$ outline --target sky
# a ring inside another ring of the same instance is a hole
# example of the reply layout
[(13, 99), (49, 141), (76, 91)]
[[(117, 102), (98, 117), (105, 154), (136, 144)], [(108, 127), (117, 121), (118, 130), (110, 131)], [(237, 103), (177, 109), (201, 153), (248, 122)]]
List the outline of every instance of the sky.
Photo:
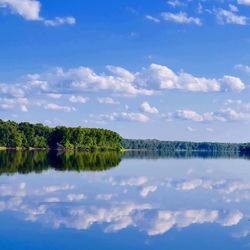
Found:
[(4, 120), (26, 121), (34, 123), (43, 123), (52, 127), (60, 125), (104, 128), (116, 131), (126, 138), (147, 138), (165, 140), (244, 142), (250, 141), (250, 82), (250, 0), (183, 0), (126, 0), (122, 1), (112, 0), (105, 1), (99, 0), (50, 1), (46, 0), (0, 0), (0, 118)]

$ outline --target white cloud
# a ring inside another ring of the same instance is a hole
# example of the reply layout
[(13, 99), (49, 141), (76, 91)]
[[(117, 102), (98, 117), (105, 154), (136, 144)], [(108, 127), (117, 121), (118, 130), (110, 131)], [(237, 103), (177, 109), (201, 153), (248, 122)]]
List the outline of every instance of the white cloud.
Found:
[[(100, 122), (117, 121), (125, 121), (136, 122), (140, 122), (145, 123), (149, 121), (149, 117), (142, 113), (127, 112), (123, 112), (119, 113), (113, 112), (115, 113), (107, 114), (103, 114), (96, 116), (97, 120), (102, 121)], [(93, 116), (94, 118), (96, 117), (94, 116)]]
[(248, 111), (244, 111), (227, 107), (229, 108), (223, 108), (216, 112), (212, 112), (198, 113), (195, 111), (182, 109), (184, 110), (178, 110), (171, 114), (170, 112), (169, 116), (178, 119), (187, 120), (197, 122), (208, 122), (217, 121), (221, 122), (232, 121), (245, 121), (250, 120), (250, 112)]
[(245, 89), (245, 85), (239, 78), (227, 75), (226, 75), (220, 80), (221, 84), (221, 85), (225, 92), (227, 92), (234, 91), (239, 92)]
[(74, 95), (70, 97), (69, 100), (70, 102), (75, 103), (86, 103), (88, 100), (88, 98), (81, 96), (74, 96)]
[(160, 19), (157, 18), (150, 15), (146, 15), (145, 18), (153, 22), (158, 23), (160, 22)]
[(56, 17), (52, 20), (46, 19), (40, 16), (41, 6), (41, 5), (40, 1), (36, 0), (0, 0), (0, 7), (4, 8), (8, 8), (13, 14), (17, 14), (21, 16), (25, 19), (29, 21), (40, 21), (44, 23), (45, 25), (50, 26), (57, 26), (65, 24), (69, 24), (71, 25), (75, 24), (76, 21), (74, 17)]
[(56, 93), (50, 93), (49, 92), (48, 97), (55, 99), (60, 99), (62, 96), (62, 94)]
[(108, 201), (112, 199), (115, 195), (113, 194), (98, 194), (98, 196), (97, 194), (95, 198), (98, 200), (101, 200)]
[(18, 14), (27, 20), (34, 20), (38, 21), (41, 20), (40, 14), (41, 4), (39, 1), (35, 0), (0, 0), (0, 5), (2, 8), (6, 7), (10, 8), (12, 12)]
[(139, 95), (153, 95), (154, 91), (141, 88), (138, 86), (136, 86), (135, 79), (135, 75), (124, 69), (120, 67), (110, 66), (110, 65), (106, 68), (113, 74), (111, 75), (99, 74), (95, 73), (92, 69), (86, 67), (82, 67), (71, 69), (65, 72), (62, 68), (58, 68), (54, 74), (50, 76), (51, 80), (58, 83), (58, 84), (63, 82), (67, 87), (75, 90), (76, 91), (84, 91), (89, 90), (98, 91), (102, 90), (103, 91), (108, 91), (106, 90), (112, 91), (121, 95), (130, 95), (134, 96)]
[(0, 109), (2, 109), (6, 110), (19, 108), (22, 112), (26, 112), (28, 111), (28, 107), (26, 106), (30, 103), (29, 102), (27, 98), (0, 98)]
[(250, 0), (237, 0), (238, 4), (249, 5), (250, 5)]
[(238, 15), (233, 11), (222, 9), (221, 9), (217, 11), (216, 14), (217, 19), (220, 24), (230, 24), (247, 25), (248, 23), (248, 18), (245, 16)]
[(202, 21), (197, 17), (189, 17), (186, 12), (173, 13), (167, 12), (163, 12), (161, 15), (164, 20), (173, 22), (177, 23), (186, 24), (194, 24), (200, 26), (202, 25)]
[(249, 74), (250, 72), (250, 66), (241, 64), (237, 64), (237, 66), (236, 64), (234, 68)]
[[(155, 64), (151, 64), (148, 68), (143, 68), (140, 72), (132, 73), (122, 67), (106, 66), (110, 73), (95, 73), (92, 69), (84, 67), (73, 68), (65, 71), (61, 68), (39, 74), (29, 74), (25, 77), (21, 78), (17, 83), (0, 83), (0, 109), (12, 109), (17, 108), (26, 113), (29, 105), (35, 105), (50, 110), (57, 110), (67, 112), (77, 111), (70, 105), (50, 103), (46, 98), (60, 99), (64, 93), (66, 94), (70, 93), (69, 101), (73, 103), (86, 103), (88, 98), (81, 96), (87, 92), (104, 96), (111, 93), (117, 97), (122, 96), (126, 97), (144, 95), (154, 95), (162, 93), (165, 91), (175, 91), (202, 92), (206, 93), (211, 92), (242, 92), (246, 87), (240, 78), (228, 75), (218, 78), (197, 77), (182, 71), (178, 73), (166, 66)], [(151, 119), (145, 114), (155, 114), (159, 113), (158, 109), (152, 106), (147, 102), (143, 102), (141, 106), (142, 112), (124, 111), (126, 112), (114, 112), (110, 114), (99, 115), (98, 119), (102, 122), (109, 121), (130, 121), (147, 122)], [(221, 110), (215, 113), (209, 112), (205, 114), (197, 114), (195, 120), (214, 120), (216, 115), (222, 117), (221, 113), (226, 114), (230, 114), (235, 117), (232, 110)], [(98, 102), (108, 104), (119, 104), (119, 102), (109, 97), (97, 97)], [(246, 116), (245, 111), (242, 115), (240, 110), (235, 110), (241, 117)], [(185, 114), (189, 115), (196, 115), (185, 112), (181, 116), (185, 117)], [(198, 118), (199, 115), (204, 118)]]
[(171, 6), (175, 8), (176, 7), (184, 5), (184, 3), (182, 3), (178, 0), (170, 0), (166, 2)]
[(159, 112), (157, 108), (156, 107), (152, 107), (148, 102), (144, 102), (141, 104), (141, 108), (143, 112), (153, 114), (158, 114)]
[(239, 11), (237, 6), (233, 5), (234, 4), (229, 4), (229, 9), (233, 12), (238, 12)]
[(196, 77), (188, 73), (182, 72), (178, 74), (166, 66), (155, 64), (151, 64), (148, 70), (145, 71), (141, 76), (145, 82), (149, 83), (153, 83), (157, 85), (162, 89), (171, 90), (177, 89), (178, 90), (182, 90), (194, 92), (220, 92), (218, 91), (225, 92), (234, 91), (238, 92), (244, 90), (245, 85), (239, 78), (227, 75), (222, 78), (218, 79), (201, 77)]
[(43, 187), (43, 191), (47, 193), (51, 193), (64, 190), (64, 191), (67, 190), (71, 190), (75, 188), (75, 186), (74, 185), (66, 184), (64, 185), (57, 185), (45, 186)]
[(47, 104), (43, 107), (46, 108), (44, 109), (57, 111), (70, 112), (75, 111), (77, 110), (73, 107), (66, 106), (62, 106), (57, 104), (51, 103)]
[(18, 84), (13, 85), (2, 83), (0, 83), (0, 94), (3, 95), (14, 97), (24, 97), (25, 95), (25, 93), (21, 86)]
[(44, 20), (44, 24), (47, 26), (53, 26), (53, 27), (62, 25), (66, 24), (73, 25), (76, 23), (76, 19), (73, 17), (56, 17), (55, 19), (51, 20)]
[(111, 104), (116, 105), (114, 104), (119, 104), (119, 102), (114, 100), (113, 98), (109, 97), (100, 97), (99, 99), (98, 97), (98, 102), (102, 104)]
[(240, 222), (243, 217), (242, 213), (238, 211), (232, 211), (228, 213), (224, 211), (221, 212), (217, 210), (207, 210), (203, 209), (201, 210), (196, 210), (174, 211), (159, 211), (156, 218), (153, 222), (151, 227), (148, 231), (148, 234), (152, 236), (157, 235), (163, 234), (165, 233), (174, 227), (180, 228), (184, 228), (194, 224), (215, 223), (215, 222), (220, 224), (223, 226), (231, 226), (236, 225)]
[(129, 121), (133, 121), (142, 122), (144, 123), (149, 121), (149, 118), (145, 115), (141, 113), (125, 112), (121, 112), (123, 113), (119, 113), (115, 115), (116, 119), (120, 120)]
[(33, 89), (35, 88), (40, 91), (48, 91), (49, 86), (47, 81), (46, 80), (42, 80), (40, 75), (38, 74), (29, 74), (25, 77), (27, 77), (27, 80), (25, 84), (25, 88), (28, 89)]
[(79, 201), (87, 198), (86, 197), (85, 195), (81, 193), (82, 194), (68, 194), (66, 198), (67, 198), (68, 201)]
[(188, 126), (187, 129), (187, 131), (192, 132), (194, 132), (196, 130), (192, 127)]
[(52, 203), (60, 202), (60, 199), (57, 197), (50, 197), (46, 199), (45, 198), (45, 202)]
[(154, 235), (158, 235), (166, 233), (168, 231), (175, 226), (182, 228), (186, 227), (192, 224), (196, 224), (211, 223), (218, 219), (219, 215), (218, 211), (214, 210), (210, 211), (204, 210), (187, 210), (185, 211), (175, 211), (177, 212), (169, 211), (159, 211), (157, 215), (157, 217), (151, 228), (148, 230), (148, 234), (152, 236)]
[(183, 119), (185, 120), (189, 120), (197, 122), (202, 122), (204, 120), (203, 116), (194, 111), (190, 110), (177, 110), (175, 114), (173, 115), (177, 118)]
[(157, 186), (146, 186), (142, 188), (140, 192), (140, 195), (145, 198), (146, 197), (151, 193), (155, 192), (157, 190)]
[(237, 225), (243, 218), (243, 214), (239, 211), (233, 211), (229, 213), (226, 217), (221, 220), (221, 224), (224, 226), (230, 226)]
[(132, 177), (117, 179), (112, 178), (114, 177), (109, 178), (108, 182), (109, 181), (112, 185), (131, 186), (140, 186), (144, 184), (148, 181), (147, 177), (143, 176), (139, 176), (137, 177)]

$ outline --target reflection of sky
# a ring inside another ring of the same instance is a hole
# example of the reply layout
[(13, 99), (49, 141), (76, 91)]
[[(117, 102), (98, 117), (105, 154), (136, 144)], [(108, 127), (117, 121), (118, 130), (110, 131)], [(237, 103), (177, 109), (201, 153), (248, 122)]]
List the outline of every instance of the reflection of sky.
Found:
[[(26, 222), (28, 227), (39, 225), (55, 232), (59, 232), (64, 229), (70, 230), (70, 234), (75, 234), (79, 231), (91, 234), (94, 230), (95, 237), (103, 237), (107, 240), (112, 234), (124, 238), (126, 233), (136, 232), (143, 241), (143, 245), (139, 245), (140, 249), (153, 249), (162, 240), (169, 240), (174, 238), (184, 242), (188, 234), (195, 232), (196, 236), (209, 234), (216, 247), (216, 238), (218, 234), (225, 237), (229, 240), (219, 244), (236, 244), (237, 248), (226, 248), (230, 249), (241, 249), (246, 243), (246, 239), (250, 232), (250, 226), (248, 220), (250, 216), (249, 208), (250, 198), (250, 181), (248, 167), (248, 161), (236, 160), (197, 160), (159, 160), (155, 161), (135, 160), (124, 160), (118, 168), (99, 173), (65, 173), (50, 171), (37, 175), (32, 174), (26, 175), (2, 176), (0, 180), (0, 218), (7, 212), (13, 221), (13, 231), (16, 223)], [(190, 242), (194, 249), (199, 249), (199, 243)], [(110, 246), (107, 241), (105, 246)]]

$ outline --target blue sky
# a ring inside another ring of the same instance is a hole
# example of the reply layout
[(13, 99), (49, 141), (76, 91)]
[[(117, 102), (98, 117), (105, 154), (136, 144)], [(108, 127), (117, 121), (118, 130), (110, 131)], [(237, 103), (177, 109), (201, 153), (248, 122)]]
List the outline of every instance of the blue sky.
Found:
[(0, 0), (0, 110), (1, 118), (19, 121), (41, 122), (53, 126), (60, 125), (109, 128), (128, 138), (153, 138), (174, 140), (215, 141), (250, 141), (249, 127), (250, 115), (249, 85), (250, 71), (250, 35), (249, 31), (250, 17), (250, 0), (214, 1), (138, 0), (115, 1), (85, 0), (66, 1), (30, 0)]

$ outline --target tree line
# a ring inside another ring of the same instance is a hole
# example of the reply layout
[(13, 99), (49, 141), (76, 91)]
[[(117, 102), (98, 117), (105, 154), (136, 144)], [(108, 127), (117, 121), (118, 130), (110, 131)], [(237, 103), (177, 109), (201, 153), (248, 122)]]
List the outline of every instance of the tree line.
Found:
[(239, 152), (250, 153), (250, 143), (228, 143), (198, 142), (176, 141), (144, 140), (124, 139), (117, 133), (106, 129), (92, 128), (70, 127), (60, 126), (53, 128), (40, 124), (33, 124), (26, 122), (19, 123), (12, 121), (6, 121), (0, 120), (0, 148), (16, 149), (17, 148), (28, 149), (32, 148), (37, 149), (69, 149), (89, 151), (102, 150), (115, 150), (119, 151), (123, 149), (130, 150), (159, 151), (166, 151), (170, 152), (177, 151), (225, 152)]
[(171, 141), (149, 140), (143, 140), (127, 139), (123, 139), (122, 142), (122, 147), (123, 147), (129, 150), (154, 151), (166, 151), (170, 152), (177, 151), (185, 151), (214, 152), (246, 152), (244, 153), (250, 152), (250, 143), (228, 143), (206, 142), (197, 142), (175, 141)]
[(6, 121), (0, 120), (0, 147), (7, 148), (16, 148), (57, 149), (63, 148), (61, 149), (97, 150), (121, 150), (121, 136), (117, 133), (109, 130), (103, 129), (92, 128), (70, 127), (60, 126), (53, 128), (51, 128), (42, 124), (32, 124), (27, 122), (17, 123), (13, 121)]

